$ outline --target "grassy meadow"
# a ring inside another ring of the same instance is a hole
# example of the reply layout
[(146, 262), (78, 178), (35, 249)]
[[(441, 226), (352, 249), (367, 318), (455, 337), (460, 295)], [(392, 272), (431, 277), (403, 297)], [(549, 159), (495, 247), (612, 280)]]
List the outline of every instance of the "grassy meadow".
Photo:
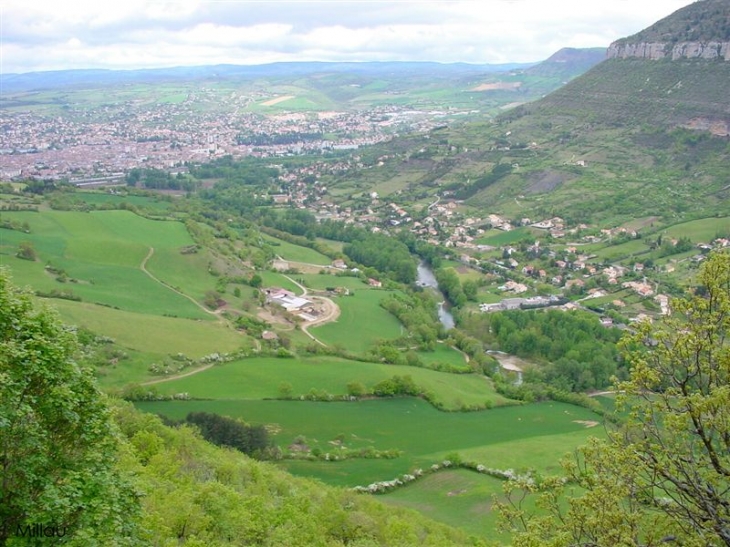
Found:
[(663, 256), (661, 248), (652, 249), (649, 245), (660, 237), (678, 239), (686, 236), (693, 244), (704, 243), (709, 243), (717, 237), (726, 237), (730, 235), (730, 217), (712, 217), (678, 223), (660, 228), (653, 228), (648, 236), (613, 245), (609, 242), (582, 247), (585, 253), (594, 253), (600, 259), (610, 262), (617, 262), (629, 267), (638, 262), (644, 262), (651, 260), (657, 265), (664, 265), (668, 263), (682, 263), (698, 253), (699, 249), (694, 247), (687, 252)]
[[(486, 459), (492, 446), (498, 452), (515, 443), (509, 459), (500, 460), (505, 467), (517, 469), (556, 467), (559, 458), (583, 441), (588, 430), (601, 436), (601, 428), (587, 428), (580, 422), (595, 420), (596, 415), (586, 409), (556, 402), (503, 407), (477, 412), (440, 412), (423, 400), (415, 398), (395, 398), (345, 402), (271, 401), (251, 400), (202, 400), (137, 403), (140, 409), (178, 419), (194, 411), (206, 411), (243, 419), (250, 423), (270, 425), (275, 443), (285, 448), (302, 435), (310, 448), (319, 447), (322, 451), (337, 454), (336, 439), (341, 439), (344, 445), (351, 448), (372, 447), (379, 450), (399, 449), (403, 455), (394, 459), (351, 459), (337, 462), (293, 460), (286, 460), (281, 464), (296, 474), (313, 476), (329, 483), (344, 486), (364, 485), (374, 481), (385, 480), (440, 461), (448, 454), (478, 455), (478, 451), (483, 450), (484, 461), (474, 460), (489, 467), (498, 467), (497, 463)], [(528, 440), (534, 446), (544, 445), (550, 448), (534, 453), (520, 451)]]
[(137, 195), (124, 195), (112, 194), (100, 191), (76, 191), (73, 195), (73, 200), (80, 200), (93, 206), (100, 207), (117, 207), (123, 204), (130, 205), (158, 213), (169, 211), (172, 202), (161, 198), (150, 197)]
[(447, 409), (456, 410), (463, 404), (483, 404), (487, 401), (496, 406), (510, 402), (495, 392), (490, 381), (481, 376), (470, 374), (452, 374), (416, 367), (352, 361), (334, 357), (318, 356), (298, 359), (267, 357), (256, 357), (220, 365), (195, 375), (159, 384), (156, 389), (163, 394), (186, 392), (195, 398), (208, 399), (259, 399), (280, 397), (280, 384), (289, 383), (294, 397), (305, 396), (312, 390), (325, 391), (335, 396), (347, 395), (347, 383), (358, 382), (369, 388), (381, 381), (396, 375), (411, 375), (415, 384), (432, 393)]
[[(442, 364), (470, 371), (464, 354), (442, 343), (433, 352), (417, 352), (425, 368), (348, 360), (331, 356), (298, 356), (291, 358), (257, 356), (217, 365), (197, 373), (154, 384), (155, 391), (164, 396), (187, 392), (192, 400), (136, 403), (143, 410), (182, 419), (190, 411), (208, 411), (268, 426), (275, 444), (285, 449), (297, 439), (319, 452), (342, 456), (349, 449), (397, 450), (398, 458), (355, 458), (338, 461), (287, 459), (279, 463), (293, 474), (314, 477), (330, 484), (349, 487), (392, 478), (455, 456), (496, 468), (534, 469), (548, 473), (557, 471), (560, 457), (593, 435), (603, 435), (602, 427), (585, 427), (597, 417), (586, 409), (560, 403), (517, 404), (496, 393), (492, 381), (482, 375), (441, 373), (426, 367)], [(121, 210), (85, 212), (4, 212), (2, 217), (29, 224), (30, 233), (0, 228), (0, 265), (9, 266), (17, 283), (45, 293), (64, 292), (78, 300), (47, 298), (66, 322), (113, 339), (113, 348), (125, 355), (96, 368), (101, 387), (112, 389), (163, 378), (148, 371), (152, 363), (162, 363), (179, 353), (195, 360), (209, 354), (255, 349), (260, 345), (202, 306), (206, 294), (218, 287), (229, 304), (227, 312), (239, 313), (245, 303), (212, 273), (223, 259), (208, 248), (185, 254), (195, 243), (182, 222), (155, 221)], [(400, 322), (379, 305), (393, 290), (371, 288), (359, 278), (328, 273), (286, 274), (260, 269), (263, 286), (280, 286), (301, 294), (294, 280), (315, 292), (337, 287), (348, 288), (351, 295), (331, 297), (341, 311), (336, 321), (312, 327), (310, 333), (329, 346), (342, 348), (353, 354), (363, 354), (380, 340), (399, 338), (404, 333)], [(456, 468), (427, 477), (381, 498), (387, 503), (415, 508), (423, 513), (476, 534), (495, 538), (491, 496), (501, 492), (501, 481)], [(423, 399), (411, 397), (344, 401), (349, 383), (358, 382), (368, 388), (395, 375), (410, 376), (418, 387), (431, 394), (447, 411), (440, 411)], [(331, 259), (315, 251), (264, 235), (278, 254), (288, 261), (327, 265)], [(295, 346), (311, 342), (300, 329), (274, 322)], [(21, 242), (30, 242), (38, 257), (34, 262), (16, 257)], [(241, 286), (250, 313), (256, 313), (257, 302), (251, 288)], [(311, 394), (330, 393), (336, 401), (320, 402), (301, 400)], [(90, 202), (99, 205), (114, 202), (115, 197), (89, 193)], [(494, 408), (485, 411), (459, 412), (462, 407), (486, 405)], [(292, 400), (280, 400), (283, 385), (290, 386)]]
[(492, 539), (509, 540), (507, 535), (497, 533), (497, 516), (493, 508), (493, 499), (505, 500), (503, 492), (503, 481), (493, 477), (482, 475), (463, 469), (452, 469), (429, 475), (407, 486), (377, 497), (379, 500), (394, 506), (414, 509), (433, 519), (465, 530), (475, 535)]
[(340, 315), (336, 321), (311, 328), (310, 332), (328, 345), (341, 346), (354, 353), (363, 353), (378, 340), (395, 338), (401, 335), (401, 324), (397, 319), (380, 306), (380, 301), (388, 295), (391, 291), (363, 289), (355, 291), (353, 295), (337, 297), (334, 302), (340, 307)]
[[(140, 382), (153, 378), (147, 370), (150, 364), (180, 352), (193, 360), (217, 352), (231, 352), (251, 345), (250, 340), (199, 305), (206, 292), (215, 287), (215, 278), (208, 273), (208, 253), (181, 254), (180, 250), (195, 244), (181, 222), (149, 220), (127, 211), (112, 210), (93, 212), (5, 212), (2, 218), (29, 225), (30, 233), (14, 230), (0, 229), (0, 266), (8, 267), (18, 285), (29, 287), (41, 294), (59, 294), (64, 297), (46, 299), (47, 303), (58, 310), (64, 321), (112, 339), (114, 348), (126, 356), (97, 370), (102, 386), (119, 387), (131, 382)], [(21, 242), (30, 242), (37, 256), (35, 261), (19, 259), (16, 254)]]
[(325, 266), (331, 263), (330, 258), (312, 249), (293, 244), (266, 234), (262, 234), (262, 238), (271, 245), (275, 253), (283, 259), (289, 261), (296, 262), (300, 262)]
[[(30, 233), (0, 229), (0, 265), (8, 265), (21, 284), (28, 284), (41, 291), (70, 291), (82, 300), (142, 313), (177, 316), (195, 319), (211, 319), (208, 315), (189, 299), (165, 286), (145, 273), (142, 266), (152, 247), (155, 251), (149, 259), (148, 270), (156, 277), (178, 288), (189, 296), (200, 297), (199, 291), (202, 287), (201, 277), (210, 277), (209, 288), (214, 287), (213, 279), (195, 263), (200, 258), (195, 255), (181, 255), (178, 249), (194, 244), (183, 224), (178, 222), (154, 221), (143, 218), (126, 211), (109, 211), (85, 213), (49, 211), (42, 214), (22, 212), (4, 214), (4, 218), (29, 223)], [(29, 241), (38, 255), (35, 261), (21, 260), (15, 257), (19, 243)], [(188, 288), (179, 284), (195, 279), (192, 295), (188, 294)], [(47, 271), (49, 265), (56, 270), (65, 272), (65, 277)], [(184, 275), (182, 279), (176, 276), (181, 271)]]

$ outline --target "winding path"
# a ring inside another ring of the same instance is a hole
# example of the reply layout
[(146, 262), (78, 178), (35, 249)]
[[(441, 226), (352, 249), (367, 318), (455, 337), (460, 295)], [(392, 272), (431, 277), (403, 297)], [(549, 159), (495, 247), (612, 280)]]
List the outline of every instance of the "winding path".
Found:
[(145, 386), (162, 383), (194, 375), (200, 373), (213, 367), (216, 363), (211, 363), (204, 366), (188, 372), (177, 374), (170, 376), (156, 379), (144, 382), (139, 385)]
[(190, 301), (207, 314), (215, 316), (220, 321), (224, 321), (220, 315), (220, 311), (211, 311), (190, 296), (169, 285), (155, 276), (146, 268), (147, 263), (154, 253), (154, 248), (151, 246), (148, 253), (140, 265), (140, 270), (142, 271), (153, 280), (173, 292), (189, 300)]

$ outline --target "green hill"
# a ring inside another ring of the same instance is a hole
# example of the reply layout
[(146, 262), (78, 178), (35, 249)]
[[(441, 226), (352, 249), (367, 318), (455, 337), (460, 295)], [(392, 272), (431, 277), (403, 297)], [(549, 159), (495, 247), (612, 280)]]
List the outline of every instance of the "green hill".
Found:
[(638, 33), (618, 41), (617, 44), (645, 42), (665, 42), (670, 43), (698, 41), (730, 40), (730, 7), (725, 0), (704, 0), (692, 3)]
[[(468, 214), (498, 213), (511, 218), (562, 216), (572, 223), (618, 224), (650, 215), (671, 223), (720, 214), (727, 208), (730, 122), (730, 96), (725, 92), (730, 78), (730, 63), (700, 52), (692, 59), (686, 49), (674, 61), (671, 54), (658, 58), (640, 53), (607, 59), (540, 100), (507, 110), (493, 121), (475, 120), (463, 125), (440, 128), (419, 139), (415, 137), (389, 143), (389, 150), (399, 151), (410, 160), (403, 162), (392, 180), (407, 172), (410, 182), (401, 192), (424, 202), (435, 193), (464, 200), (463, 211)], [(687, 17), (698, 22), (694, 27), (703, 39), (723, 45), (730, 6), (727, 2), (704, 1), (694, 3), (657, 24), (668, 42), (683, 40), (682, 34), (669, 34), (670, 29), (685, 29)], [(385, 182), (372, 178), (373, 187), (382, 188)], [(546, 70), (546, 63), (528, 70)], [(630, 40), (644, 39), (641, 33)]]

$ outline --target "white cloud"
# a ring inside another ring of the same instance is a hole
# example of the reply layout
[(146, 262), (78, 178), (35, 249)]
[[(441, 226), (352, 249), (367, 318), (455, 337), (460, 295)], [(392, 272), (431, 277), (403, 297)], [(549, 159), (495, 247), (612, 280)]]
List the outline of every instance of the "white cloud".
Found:
[(6, 0), (0, 9), (0, 40), (2, 44), (2, 71), (6, 73), (69, 68), (132, 68), (225, 63), (252, 64), (276, 61), (319, 60), (423, 60), (482, 63), (539, 61), (563, 47), (604, 47), (617, 38), (635, 33), (692, 0), (663, 0), (661, 4), (654, 2), (570, 0), (460, 0), (422, 1), (400, 0), (270, 1), (130, 0), (116, 1), (93, 0)]

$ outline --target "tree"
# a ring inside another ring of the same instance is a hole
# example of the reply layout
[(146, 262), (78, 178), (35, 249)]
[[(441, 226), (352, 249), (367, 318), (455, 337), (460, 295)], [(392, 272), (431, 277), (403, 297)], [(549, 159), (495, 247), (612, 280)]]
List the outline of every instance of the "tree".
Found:
[[(502, 505), (503, 514), (521, 529), (515, 536), (515, 546), (538, 545), (645, 546), (665, 544), (692, 546), (730, 545), (730, 351), (726, 338), (730, 332), (730, 254), (718, 253), (710, 256), (701, 269), (699, 280), (703, 289), (690, 298), (672, 301), (673, 315), (657, 326), (644, 322), (622, 341), (622, 350), (631, 367), (629, 379), (616, 387), (623, 391), (618, 404), (628, 412), (628, 420), (609, 434), (607, 442), (595, 441), (565, 466), (569, 483), (556, 482), (511, 484), (508, 489), (513, 494), (522, 488), (541, 492), (542, 503), (549, 509), (547, 516), (528, 519), (520, 503)], [(567, 509), (557, 501), (571, 483), (584, 493), (569, 500)]]
[(33, 245), (30, 241), (21, 241), (19, 244), (18, 250), (16, 254), (17, 258), (20, 258), (25, 260), (34, 261), (37, 259), (37, 254)]
[(80, 367), (74, 360), (78, 347), (75, 335), (61, 323), (56, 314), (49, 309), (35, 307), (30, 294), (13, 287), (6, 271), (0, 268), (0, 523), (0, 544), (5, 544), (35, 525), (52, 528), (56, 534), (78, 544), (133, 544), (139, 508), (137, 496), (115, 464), (118, 453), (117, 433), (110, 419), (110, 412), (101, 393), (96, 388), (91, 370)]
[(361, 397), (367, 393), (365, 386), (360, 382), (353, 381), (347, 384), (347, 390), (348, 394), (352, 397)]
[(292, 384), (288, 382), (281, 382), (278, 389), (279, 397), (283, 399), (291, 399), (294, 393)]

